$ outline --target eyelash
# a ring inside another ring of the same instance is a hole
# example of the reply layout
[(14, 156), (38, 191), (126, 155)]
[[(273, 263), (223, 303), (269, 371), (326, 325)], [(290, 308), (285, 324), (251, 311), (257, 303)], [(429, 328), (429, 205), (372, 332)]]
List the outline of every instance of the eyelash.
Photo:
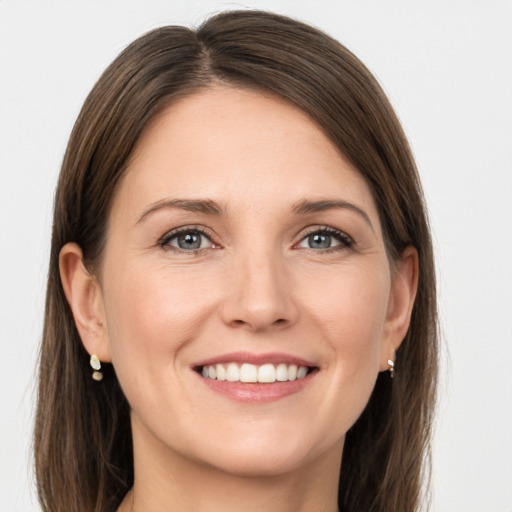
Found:
[(165, 250), (173, 251), (193, 256), (202, 253), (205, 249), (203, 248), (186, 250), (182, 249), (169, 245), (172, 240), (182, 234), (187, 234), (192, 233), (201, 235), (207, 238), (213, 245), (217, 245), (212, 239), (212, 235), (203, 228), (199, 226), (184, 226), (171, 231), (166, 234), (159, 240), (158, 245)]
[[(314, 234), (326, 235), (334, 237), (340, 244), (333, 247), (323, 249), (303, 248), (305, 250), (316, 254), (321, 253), (328, 253), (351, 249), (354, 247), (355, 243), (353, 239), (345, 233), (329, 226), (323, 226), (315, 228), (303, 233), (298, 243), (294, 244), (294, 248), (310, 236)], [(169, 245), (172, 240), (182, 234), (192, 233), (201, 235), (207, 238), (214, 246), (221, 247), (212, 240), (212, 235), (203, 228), (199, 226), (184, 226), (171, 231), (166, 234), (159, 240), (157, 245), (163, 249), (191, 255), (198, 255), (203, 252), (206, 248), (192, 249), (188, 250), (182, 249)]]
[(336, 246), (323, 249), (303, 248), (306, 250), (316, 254), (320, 253), (325, 254), (354, 248), (355, 242), (349, 235), (335, 228), (328, 226), (324, 226), (320, 227), (316, 227), (304, 233), (301, 237), (298, 243), (302, 242), (310, 236), (314, 234), (326, 235), (331, 236), (341, 243)]

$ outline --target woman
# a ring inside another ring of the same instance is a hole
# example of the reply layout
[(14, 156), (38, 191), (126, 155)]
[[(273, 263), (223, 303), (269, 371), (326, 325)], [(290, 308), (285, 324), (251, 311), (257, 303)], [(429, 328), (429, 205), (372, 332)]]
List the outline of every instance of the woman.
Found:
[(35, 438), (36, 464), (40, 501), (45, 511), (243, 510), (308, 511), (413, 511), (422, 505), (422, 481), (426, 474), (437, 365), (435, 282), (429, 230), (414, 162), (398, 121), (375, 79), (349, 51), (316, 29), (287, 18), (263, 12), (227, 12), (207, 20), (196, 32), (179, 26), (158, 29), (133, 42), (107, 69), (85, 102), (70, 139), (57, 188)]

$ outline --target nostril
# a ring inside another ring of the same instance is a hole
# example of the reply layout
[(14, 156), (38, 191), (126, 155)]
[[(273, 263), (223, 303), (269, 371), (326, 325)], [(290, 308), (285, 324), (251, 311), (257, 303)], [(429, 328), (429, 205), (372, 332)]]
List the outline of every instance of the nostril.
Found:
[[(242, 326), (251, 323), (240, 319), (234, 319), (236, 320), (232, 320), (231, 325), (234, 326)], [(279, 318), (272, 322), (271, 325), (283, 325), (287, 323), (287, 320), (283, 318)]]

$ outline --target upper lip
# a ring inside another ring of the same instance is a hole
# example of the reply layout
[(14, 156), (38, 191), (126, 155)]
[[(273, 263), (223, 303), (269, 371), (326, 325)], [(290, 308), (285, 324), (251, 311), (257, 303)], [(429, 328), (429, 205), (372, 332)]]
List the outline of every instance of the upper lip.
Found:
[(272, 364), (277, 364), (284, 363), (289, 365), (294, 364), (298, 366), (315, 367), (315, 363), (290, 354), (274, 352), (258, 354), (240, 351), (224, 354), (203, 360), (195, 364), (194, 367), (200, 367), (225, 363), (247, 363), (255, 365)]

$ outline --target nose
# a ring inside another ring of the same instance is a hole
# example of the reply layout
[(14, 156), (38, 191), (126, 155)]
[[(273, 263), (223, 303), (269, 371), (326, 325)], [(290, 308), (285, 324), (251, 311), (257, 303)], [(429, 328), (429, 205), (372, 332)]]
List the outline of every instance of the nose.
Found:
[(295, 323), (298, 317), (299, 310), (293, 293), (289, 270), (286, 266), (286, 262), (270, 251), (240, 255), (235, 263), (229, 270), (229, 274), (224, 291), (224, 298), (221, 308), (221, 316), (224, 323), (232, 327), (240, 327), (255, 332), (280, 329)]

